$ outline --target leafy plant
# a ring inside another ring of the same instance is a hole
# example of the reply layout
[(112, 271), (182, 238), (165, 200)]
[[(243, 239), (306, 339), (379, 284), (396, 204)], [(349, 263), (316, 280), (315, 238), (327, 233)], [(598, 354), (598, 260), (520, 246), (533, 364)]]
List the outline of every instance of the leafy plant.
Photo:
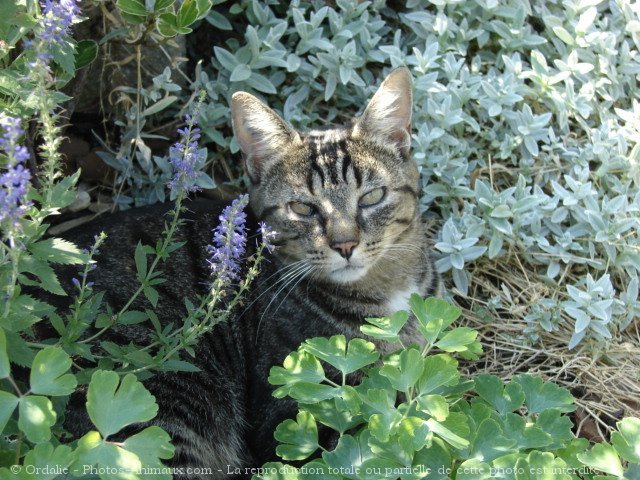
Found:
[[(298, 402), (299, 412), (295, 419), (286, 420), (278, 426), (274, 436), (278, 441), (277, 454), (285, 461), (311, 460), (297, 467), (278, 463), (265, 464), (255, 479), (411, 479), (415, 478), (498, 479), (546, 478), (555, 479), (635, 479), (640, 467), (640, 419), (630, 417), (619, 421), (609, 443), (601, 443), (589, 448), (587, 440), (573, 437), (571, 419), (566, 415), (575, 409), (572, 396), (567, 390), (534, 376), (519, 374), (506, 383), (496, 376), (485, 374), (463, 377), (452, 354), (476, 359), (481, 349), (473, 329), (452, 326), (461, 311), (443, 300), (432, 298), (424, 300), (414, 294), (409, 303), (422, 338), (420, 344), (405, 346), (381, 358), (377, 350), (385, 342), (400, 343), (398, 332), (410, 317), (405, 311), (390, 317), (367, 319), (368, 324), (360, 328), (375, 342), (357, 338), (348, 341), (342, 336), (309, 339), (287, 357), (282, 367), (272, 367), (269, 382), (278, 387), (273, 394), (279, 398), (287, 396)], [(333, 448), (321, 444), (319, 433), (322, 429), (331, 431), (337, 442)]]

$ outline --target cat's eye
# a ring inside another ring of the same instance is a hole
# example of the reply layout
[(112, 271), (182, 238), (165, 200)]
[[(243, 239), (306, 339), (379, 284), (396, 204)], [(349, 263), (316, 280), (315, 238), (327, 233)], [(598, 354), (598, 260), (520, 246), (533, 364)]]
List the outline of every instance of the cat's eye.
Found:
[(314, 208), (307, 204), (300, 202), (291, 202), (288, 207), (296, 214), (302, 216), (311, 216), (314, 212)]
[(383, 186), (372, 190), (366, 193), (360, 198), (358, 203), (359, 207), (368, 207), (373, 206), (381, 202), (385, 196), (386, 190)]

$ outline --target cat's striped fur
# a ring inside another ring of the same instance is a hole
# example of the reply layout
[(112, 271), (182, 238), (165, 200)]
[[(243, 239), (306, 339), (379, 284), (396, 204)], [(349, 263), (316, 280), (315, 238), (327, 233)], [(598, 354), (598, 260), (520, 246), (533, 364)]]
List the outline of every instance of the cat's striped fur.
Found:
[[(256, 217), (265, 221), (279, 232), (277, 250), (264, 267), (243, 307), (227, 323), (217, 328), (198, 345), (195, 362), (201, 373), (159, 373), (145, 382), (161, 407), (155, 423), (169, 432), (177, 449), (173, 464), (182, 468), (209, 468), (212, 475), (176, 475), (180, 478), (230, 478), (229, 472), (274, 459), (275, 443), (272, 435), (278, 423), (297, 413), (291, 400), (273, 400), (267, 372), (307, 338), (340, 334), (359, 336), (364, 317), (382, 316), (407, 307), (408, 298), (414, 291), (424, 296), (437, 294), (439, 287), (418, 205), (419, 173), (409, 154), (411, 106), (410, 76), (406, 69), (397, 69), (386, 79), (361, 117), (346, 127), (298, 133), (265, 105), (247, 93), (235, 93), (232, 103), (234, 130), (242, 150), (251, 182), (251, 205)], [(111, 235), (96, 274), (96, 290), (107, 290), (106, 300), (117, 307), (137, 285), (131, 253), (117, 253), (134, 247), (139, 240), (153, 244), (162, 227), (161, 206), (118, 214), (99, 225)], [(180, 319), (185, 294), (194, 293), (206, 282), (205, 247), (219, 209), (208, 202), (193, 202), (188, 223), (179, 234), (188, 244), (172, 258), (164, 270), (173, 281), (160, 286), (161, 300), (157, 311), (164, 323)], [(69, 410), (66, 426), (78, 436), (89, 428), (79, 394)], [(128, 341), (146, 336), (137, 325), (113, 335), (112, 341)], [(86, 226), (69, 237), (87, 245), (97, 226)], [(414, 330), (409, 326), (404, 334), (408, 343), (412, 343)]]

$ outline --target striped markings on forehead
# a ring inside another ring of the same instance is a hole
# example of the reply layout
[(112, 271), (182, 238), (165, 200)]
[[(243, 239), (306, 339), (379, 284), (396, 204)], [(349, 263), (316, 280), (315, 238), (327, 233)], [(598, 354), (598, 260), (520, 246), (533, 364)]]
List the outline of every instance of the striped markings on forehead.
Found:
[(308, 189), (313, 193), (317, 186), (324, 189), (329, 185), (338, 185), (342, 183), (349, 183), (351, 177), (359, 188), (362, 183), (362, 172), (353, 162), (347, 147), (347, 132), (338, 130), (333, 130), (325, 132), (313, 132), (305, 138), (309, 148), (309, 163), (310, 167), (307, 178)]

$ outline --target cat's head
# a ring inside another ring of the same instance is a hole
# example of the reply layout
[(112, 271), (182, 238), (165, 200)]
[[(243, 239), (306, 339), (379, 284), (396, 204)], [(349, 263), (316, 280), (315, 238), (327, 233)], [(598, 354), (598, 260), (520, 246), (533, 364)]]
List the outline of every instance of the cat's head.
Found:
[(360, 280), (392, 250), (391, 246), (418, 222), (418, 194), (419, 174), (416, 166), (409, 156), (412, 101), (410, 73), (405, 67), (390, 73), (371, 100), (363, 113), (348, 126), (301, 133), (297, 131), (257, 98), (245, 92), (234, 93), (232, 100), (232, 116), (234, 132), (242, 151), (251, 182), (250, 191), (251, 204), (255, 213), (279, 233), (277, 255), (287, 263), (299, 262), (300, 269), (307, 268), (317, 278), (338, 283), (347, 283)]

